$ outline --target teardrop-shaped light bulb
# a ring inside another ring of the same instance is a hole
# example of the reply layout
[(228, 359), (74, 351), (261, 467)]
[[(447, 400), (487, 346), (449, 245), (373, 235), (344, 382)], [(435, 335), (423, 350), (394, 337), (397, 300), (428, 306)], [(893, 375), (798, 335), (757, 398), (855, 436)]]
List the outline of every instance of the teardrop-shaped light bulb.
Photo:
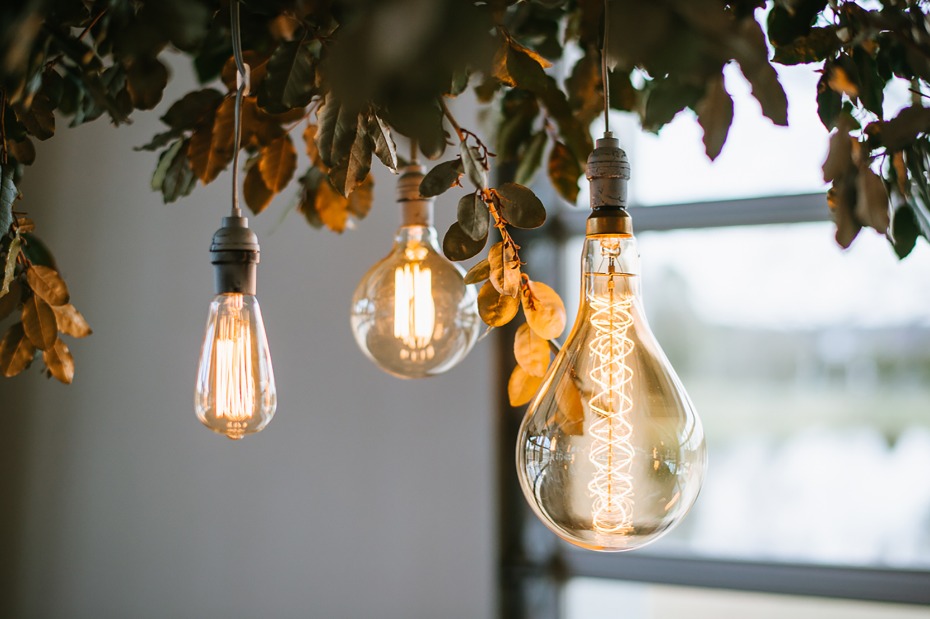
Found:
[(222, 228), (214, 235), (211, 251), (215, 271), (216, 295), (211, 304), (198, 369), (195, 393), (195, 411), (198, 418), (209, 429), (235, 440), (260, 431), (270, 422), (276, 410), (277, 396), (270, 353), (260, 309), (255, 293), (256, 283), (256, 267), (259, 257), (257, 237), (249, 228), (244, 217), (226, 217)]
[(596, 209), (588, 224), (583, 256), (581, 300), (578, 315), (569, 337), (550, 368), (520, 427), (517, 448), (517, 472), (524, 495), (539, 518), (562, 539), (589, 550), (624, 551), (639, 548), (659, 538), (679, 523), (697, 499), (707, 462), (702, 424), (682, 384), (648, 326), (640, 297), (639, 258), (629, 219), (624, 208)]
[(432, 200), (420, 197), (418, 187), (423, 175), (420, 166), (409, 166), (399, 181), (399, 199), (404, 211), (403, 223), (396, 234), (392, 251), (365, 274), (354, 293), (351, 309), (351, 325), (353, 334), (361, 350), (383, 370), (402, 378), (421, 378), (445, 372), (464, 359), (476, 342), (480, 329), (476, 287), (464, 284), (464, 271), (444, 257), (439, 249), (437, 232), (432, 225)]

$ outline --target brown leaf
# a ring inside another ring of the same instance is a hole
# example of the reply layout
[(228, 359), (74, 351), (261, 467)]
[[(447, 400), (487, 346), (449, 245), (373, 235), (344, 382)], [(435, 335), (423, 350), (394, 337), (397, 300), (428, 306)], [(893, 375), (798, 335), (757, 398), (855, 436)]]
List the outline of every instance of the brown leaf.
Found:
[(908, 173), (903, 152), (897, 151), (892, 156), (892, 167), (895, 174), (896, 186), (901, 195), (905, 198), (910, 198), (910, 191), (908, 181)]
[(272, 142), (267, 146), (261, 149), (258, 167), (265, 186), (273, 193), (278, 193), (290, 182), (296, 169), (297, 156), (294, 146), (289, 135), (285, 134)]
[(698, 121), (704, 132), (703, 140), (707, 157), (713, 161), (719, 155), (726, 140), (733, 118), (733, 100), (725, 88), (723, 73), (710, 79), (704, 97), (697, 103), (696, 110)]
[(484, 322), (490, 326), (497, 327), (507, 324), (515, 317), (521, 305), (516, 298), (506, 295), (501, 295), (490, 282), (486, 282), (479, 291), (478, 300), (479, 314)]
[(18, 280), (13, 280), (7, 293), (0, 297), (0, 320), (4, 319), (12, 313), (18, 306), (21, 300), (22, 288)]
[(886, 233), (890, 224), (889, 201), (886, 189), (883, 180), (869, 168), (865, 167), (859, 171), (857, 179), (857, 198), (855, 210), (855, 214), (860, 223), (870, 227), (881, 233)]
[(548, 342), (534, 333), (527, 324), (523, 324), (517, 330), (514, 340), (514, 355), (517, 362), (529, 375), (539, 377), (544, 376), (549, 366), (550, 360), (550, 351)]
[(248, 168), (243, 185), (243, 193), (246, 203), (251, 211), (257, 215), (265, 210), (272, 200), (274, 193), (266, 186), (261, 173), (259, 165), (254, 164)]
[(58, 337), (58, 326), (55, 313), (50, 305), (37, 295), (31, 295), (24, 303), (22, 314), (22, 322), (25, 333), (36, 348), (44, 350), (52, 347)]
[(837, 131), (830, 138), (828, 156), (824, 163), (822, 168), (824, 181), (829, 182), (846, 175), (851, 167), (853, 167), (852, 156), (852, 143), (855, 139), (843, 131)]
[(501, 294), (505, 294), (514, 297), (518, 295), (522, 278), (520, 268), (520, 263), (515, 257), (515, 252), (512, 246), (499, 242), (489, 249), (488, 259), (490, 267), (490, 281), (496, 290)]
[(841, 247), (848, 248), (861, 230), (861, 225), (854, 216), (855, 185), (843, 179), (834, 182), (827, 194), (827, 199), (836, 227), (835, 239)]
[(578, 179), (582, 173), (578, 160), (567, 146), (556, 140), (550, 153), (548, 163), (548, 173), (551, 181), (558, 192), (564, 199), (573, 204), (576, 202), (579, 190)]
[(16, 323), (10, 327), (0, 344), (0, 373), (7, 377), (12, 377), (17, 375), (30, 365), (35, 355), (35, 348), (24, 332), (22, 323)]
[(365, 181), (371, 168), (371, 161), (373, 144), (368, 132), (369, 128), (367, 117), (363, 114), (359, 114), (357, 118), (357, 125), (354, 140), (349, 151), (345, 182), (343, 189), (343, 194), (348, 196), (360, 185)]
[(373, 203), (373, 177), (369, 174), (363, 182), (359, 185), (356, 188), (348, 198), (347, 203), (347, 209), (349, 213), (359, 220), (364, 218), (369, 212)]
[(14, 237), (9, 246), (4, 267), (4, 271), (2, 283), (2, 287), (0, 287), (0, 299), (4, 295), (8, 293), (15, 274), (17, 259), (21, 251), (22, 245), (22, 240), (18, 232)]
[(490, 265), (488, 259), (484, 259), (469, 269), (464, 278), (464, 284), (475, 284), (489, 279), (490, 273)]
[(60, 306), (53, 306), (52, 308), (55, 314), (60, 332), (76, 338), (82, 338), (90, 335), (92, 331), (89, 325), (81, 313), (71, 304)]
[(50, 305), (63, 305), (68, 303), (70, 299), (70, 295), (65, 283), (56, 270), (49, 267), (38, 265), (32, 265), (26, 271), (26, 276), (28, 284), (35, 294), (42, 298)]
[(234, 98), (228, 97), (219, 105), (212, 123), (202, 123), (194, 131), (190, 139), (188, 150), (188, 156), (192, 169), (199, 179), (206, 185), (217, 177), (219, 173), (227, 167), (232, 160), (234, 147), (234, 118), (235, 102)]
[(522, 303), (528, 326), (539, 336), (545, 340), (555, 339), (561, 335), (565, 327), (566, 321), (566, 315), (564, 305), (558, 294), (550, 287), (540, 282), (529, 281), (522, 293)]
[(74, 361), (69, 349), (61, 340), (58, 340), (52, 348), (48, 349), (43, 352), (43, 360), (51, 375), (64, 384), (72, 384), (74, 373)]
[(311, 162), (314, 166), (319, 167), (320, 162), (319, 151), (316, 142), (317, 126), (313, 124), (308, 123), (303, 133), (303, 138), (306, 148), (306, 152)]
[(345, 230), (348, 220), (347, 199), (338, 192), (325, 177), (319, 184), (316, 194), (314, 204), (315, 209), (324, 225), (334, 232), (341, 233)]
[(542, 382), (542, 378), (528, 374), (521, 366), (517, 365), (514, 369), (508, 382), (508, 395), (511, 407), (516, 407), (521, 406), (529, 402), (537, 392)]

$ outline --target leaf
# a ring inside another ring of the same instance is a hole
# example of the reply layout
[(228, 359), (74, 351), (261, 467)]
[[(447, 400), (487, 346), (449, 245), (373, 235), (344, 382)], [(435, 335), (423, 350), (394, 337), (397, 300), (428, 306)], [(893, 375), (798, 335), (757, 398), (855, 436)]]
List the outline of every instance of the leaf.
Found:
[(790, 43), (799, 37), (803, 37), (809, 33), (813, 24), (817, 17), (827, 4), (827, 0), (808, 0), (799, 2), (792, 2), (790, 9), (777, 4), (771, 10), (767, 18), (767, 28), (770, 40), (776, 48)]
[(511, 243), (498, 242), (489, 250), (488, 257), (490, 270), (489, 281), (499, 293), (515, 297), (519, 294), (522, 281), (521, 264), (516, 258), (516, 253)]
[(565, 89), (568, 95), (569, 104), (583, 123), (590, 124), (603, 110), (602, 98), (603, 94), (600, 55), (592, 46), (575, 64), (570, 75), (565, 82)]
[(390, 169), (396, 172), (398, 165), (398, 158), (396, 150), (396, 145), (391, 134), (390, 128), (378, 115), (372, 114), (369, 119), (368, 133), (371, 137), (374, 147), (374, 153), (382, 162), (386, 166)]
[(746, 45), (733, 48), (738, 62), (743, 74), (750, 83), (752, 95), (759, 101), (763, 114), (778, 126), (788, 126), (788, 106), (787, 97), (778, 79), (777, 73), (768, 60), (768, 49), (766, 45), (765, 36), (759, 24), (753, 19), (741, 20), (738, 33)]
[(493, 327), (498, 327), (508, 324), (516, 315), (520, 306), (519, 300), (509, 295), (501, 295), (490, 282), (486, 282), (479, 291), (478, 298), (478, 306), (479, 314), (485, 323)]
[(278, 193), (290, 182), (296, 169), (297, 157), (293, 143), (289, 135), (285, 134), (267, 146), (261, 149), (258, 167), (265, 186), (273, 193)]
[(461, 160), (464, 170), (470, 181), (479, 189), (486, 189), (488, 185), (488, 171), (486, 163), (482, 161), (482, 155), (481, 150), (477, 147), (471, 147), (467, 146), (466, 142), (460, 142)]
[(4, 319), (11, 314), (18, 306), (21, 300), (22, 292), (22, 287), (18, 280), (14, 280), (11, 284), (8, 292), (0, 296), (0, 320)]
[(548, 137), (546, 131), (538, 131), (532, 138), (525, 150), (515, 173), (514, 179), (516, 183), (523, 185), (527, 185), (531, 183), (541, 163)]
[(733, 100), (725, 88), (723, 72), (721, 74), (710, 79), (704, 96), (698, 103), (695, 110), (700, 124), (704, 132), (703, 140), (707, 157), (714, 161), (720, 153), (725, 142), (733, 119)]
[(165, 65), (156, 58), (152, 57), (141, 56), (133, 59), (126, 72), (126, 87), (134, 107), (143, 110), (153, 109), (161, 100), (168, 81), (169, 74)]
[(900, 260), (907, 257), (913, 249), (920, 231), (918, 223), (912, 207), (910, 205), (904, 204), (895, 211), (892, 227), (893, 245), (894, 250)]
[(433, 98), (413, 97), (408, 96), (402, 99), (393, 101), (390, 107), (382, 110), (382, 117), (389, 126), (398, 133), (415, 139), (422, 153), (429, 159), (433, 160), (441, 156), (445, 152), (447, 136), (443, 126), (444, 116), (437, 100)]
[(655, 132), (668, 123), (680, 112), (686, 108), (695, 106), (704, 93), (704, 85), (685, 81), (673, 77), (653, 79), (648, 85), (645, 103), (645, 110), (642, 123), (644, 129)]
[(775, 52), (772, 61), (780, 64), (789, 65), (819, 62), (825, 60), (840, 48), (841, 42), (837, 36), (837, 25), (829, 25), (831, 26), (812, 28), (808, 34), (797, 38), (788, 43), (775, 47)]
[(371, 163), (373, 143), (371, 138), (368, 134), (368, 120), (364, 114), (358, 114), (357, 119), (357, 124), (354, 141), (349, 153), (345, 182), (343, 186), (343, 194), (348, 196), (367, 178), (371, 167)]
[(849, 56), (845, 54), (841, 54), (836, 60), (826, 63), (824, 67), (824, 76), (829, 87), (836, 92), (854, 98), (859, 96), (859, 84), (858, 69)]
[(265, 78), (258, 90), (258, 101), (260, 106), (271, 112), (282, 112), (294, 108), (302, 108), (308, 105), (317, 92), (315, 70), (315, 50), (319, 49), (319, 42), (308, 43), (301, 40), (282, 42), (272, 54), (268, 61)]
[(550, 362), (550, 352), (549, 343), (537, 335), (525, 323), (517, 329), (514, 340), (514, 355), (517, 362), (530, 376), (543, 377), (548, 369)]
[(216, 89), (209, 88), (189, 93), (173, 104), (161, 119), (166, 124), (173, 129), (180, 130), (189, 130), (193, 129), (216, 112), (217, 108), (224, 99), (223, 95)]
[(460, 158), (438, 164), (425, 175), (420, 185), (420, 195), (426, 198), (433, 197), (441, 194), (450, 188), (459, 184), (459, 179), (463, 172), (462, 162)]
[(374, 183), (373, 178), (370, 174), (352, 193), (347, 200), (347, 211), (358, 219), (363, 219), (370, 211), (373, 201), (373, 187)]
[(43, 352), (43, 360), (51, 375), (64, 384), (72, 384), (74, 373), (74, 361), (69, 349), (61, 340), (57, 340), (53, 347), (48, 349)]
[(554, 187), (562, 198), (574, 205), (577, 200), (579, 190), (578, 179), (581, 175), (582, 171), (577, 159), (563, 143), (556, 141), (550, 153), (548, 163), (548, 175)]
[(308, 123), (302, 135), (305, 143), (306, 152), (312, 164), (317, 167), (320, 162), (319, 155), (319, 151), (316, 143), (317, 127), (315, 124)]
[(457, 208), (457, 222), (464, 232), (474, 241), (480, 241), (487, 238), (489, 227), (490, 215), (486, 205), (481, 198), (477, 191), (466, 195), (459, 200)]
[(56, 316), (50, 305), (37, 295), (31, 295), (24, 303), (22, 314), (22, 322), (25, 333), (36, 348), (44, 350), (53, 346), (58, 336), (58, 328)]
[(490, 265), (488, 259), (483, 259), (469, 269), (464, 278), (464, 284), (475, 284), (489, 279), (490, 273)]
[(52, 306), (57, 322), (59, 331), (67, 335), (77, 338), (85, 338), (93, 332), (84, 317), (71, 303), (60, 306)]
[(15, 165), (4, 165), (0, 171), (0, 236), (6, 234), (12, 224), (13, 218), (12, 211), (13, 205), (19, 193), (14, 183)]
[(930, 108), (918, 106), (913, 106), (902, 109), (895, 118), (888, 121), (871, 123), (866, 127), (866, 132), (869, 136), (870, 143), (894, 151), (899, 151), (912, 144), (919, 134), (930, 132)]
[(880, 177), (867, 167), (862, 167), (857, 176), (857, 199), (855, 209), (855, 215), (859, 222), (885, 234), (890, 226), (889, 201), (884, 183)]
[(256, 215), (264, 211), (271, 202), (275, 193), (265, 185), (260, 169), (260, 165), (254, 164), (248, 168), (243, 185), (243, 195), (246, 203), (250, 210)]
[(18, 233), (10, 243), (6, 257), (2, 286), (0, 289), (0, 298), (6, 295), (10, 292), (10, 287), (15, 274), (17, 259), (20, 253), (22, 244), (21, 238)]
[(855, 197), (855, 185), (844, 178), (842, 181), (835, 181), (829, 190), (827, 196), (828, 204), (836, 226), (835, 238), (838, 244), (845, 249), (849, 247), (860, 231), (862, 226), (855, 218), (853, 212)]
[(173, 157), (169, 157), (161, 188), (165, 204), (172, 203), (181, 197), (189, 195), (196, 184), (197, 179), (188, 156), (190, 140), (183, 140), (178, 142)]
[(837, 131), (830, 137), (829, 146), (829, 152), (827, 158), (824, 163), (822, 169), (824, 182), (829, 182), (842, 177), (848, 174), (850, 169), (855, 167), (852, 160), (852, 148), (854, 140), (850, 135), (843, 131)]
[(501, 199), (502, 213), (507, 222), (518, 228), (527, 229), (532, 229), (542, 226), (546, 219), (546, 210), (539, 198), (529, 189), (522, 185), (514, 183), (504, 183), (495, 191)]
[(564, 305), (560, 297), (552, 288), (540, 282), (529, 281), (522, 291), (522, 304), (527, 323), (532, 330), (540, 337), (546, 340), (551, 340), (560, 336), (564, 330), (566, 322), (566, 315)]
[(818, 115), (822, 123), (828, 130), (832, 130), (836, 126), (836, 122), (842, 108), (842, 96), (830, 87), (825, 74), (818, 82), (817, 89), (817, 107)]
[(7, 146), (9, 154), (13, 158), (19, 163), (25, 165), (31, 165), (34, 163), (36, 156), (35, 148), (30, 139), (27, 137), (20, 141), (8, 141)]
[(41, 92), (34, 97), (28, 110), (16, 109), (17, 117), (22, 123), (30, 135), (35, 137), (40, 140), (45, 140), (51, 138), (55, 132), (55, 126), (54, 105), (45, 92)]
[(232, 160), (234, 147), (234, 123), (235, 99), (230, 97), (223, 100), (216, 112), (213, 122), (200, 125), (193, 133), (189, 141), (188, 151), (191, 167), (197, 177), (205, 184), (212, 182), (222, 170), (226, 168)]
[(328, 180), (324, 178), (319, 184), (315, 196), (314, 207), (324, 225), (335, 232), (342, 233), (346, 228), (348, 221), (348, 200), (336, 190)]
[(33, 264), (26, 271), (26, 277), (29, 285), (33, 292), (44, 300), (50, 305), (64, 305), (69, 302), (70, 296), (66, 285), (56, 270), (48, 267)]
[(16, 323), (9, 328), (0, 344), (0, 372), (6, 377), (16, 376), (30, 365), (35, 355), (35, 348), (25, 334), (22, 323)]
[(542, 378), (528, 374), (520, 365), (516, 365), (508, 381), (508, 396), (511, 407), (518, 407), (527, 404), (534, 396), (542, 383)]
[(466, 260), (478, 254), (485, 247), (487, 240), (487, 236), (477, 240), (471, 238), (462, 228), (457, 221), (450, 226), (443, 239), (443, 253), (449, 260), (456, 261)]

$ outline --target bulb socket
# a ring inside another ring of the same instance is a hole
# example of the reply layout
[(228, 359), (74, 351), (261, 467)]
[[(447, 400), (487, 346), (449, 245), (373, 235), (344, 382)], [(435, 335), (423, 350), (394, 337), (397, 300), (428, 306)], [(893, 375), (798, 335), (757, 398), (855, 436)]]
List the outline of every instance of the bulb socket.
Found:
[(402, 226), (420, 226), (433, 227), (433, 199), (423, 197), (420, 193), (420, 185), (425, 175), (425, 168), (420, 165), (411, 165), (404, 167), (397, 183), (397, 200), (402, 209)]
[(211, 262), (214, 266), (215, 294), (238, 293), (255, 296), (256, 292), (257, 266), (260, 259), (260, 249), (257, 237), (253, 231), (248, 228), (248, 220), (244, 217), (225, 217), (221, 228), (214, 234), (210, 248)]
[(590, 204), (592, 212), (587, 221), (586, 232), (587, 236), (608, 235), (632, 235), (632, 220), (626, 209), (627, 203), (627, 184), (630, 178), (630, 166), (626, 153), (619, 147), (619, 140), (607, 131), (604, 137), (597, 140), (595, 148), (587, 159), (586, 176), (590, 185)]

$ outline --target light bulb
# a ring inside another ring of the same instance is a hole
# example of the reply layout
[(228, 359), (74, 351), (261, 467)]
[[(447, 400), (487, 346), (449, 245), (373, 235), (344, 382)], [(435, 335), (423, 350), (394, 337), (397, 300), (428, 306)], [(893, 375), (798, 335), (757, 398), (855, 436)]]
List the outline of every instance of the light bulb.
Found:
[(587, 549), (605, 551), (634, 550), (659, 538), (679, 523), (697, 499), (707, 462), (702, 425), (682, 384), (648, 326), (640, 297), (639, 257), (625, 205), (625, 184), (630, 169), (615, 139), (600, 139), (588, 165), (594, 210), (588, 224), (583, 256), (581, 301), (575, 325), (548, 372), (520, 427), (517, 446), (517, 466), (520, 485), (535, 514), (562, 539)]
[(398, 192), (403, 211), (403, 219), (390, 253), (367, 272), (355, 290), (351, 308), (351, 327), (356, 341), (364, 353), (383, 370), (402, 378), (426, 377), (447, 371), (463, 359), (475, 344), (480, 330), (480, 320), (477, 308), (477, 293), (474, 286), (464, 284), (464, 270), (444, 258), (438, 246), (438, 235), (432, 224), (432, 200), (419, 196), (419, 184), (423, 177), (421, 166), (409, 166), (399, 180)]
[(259, 251), (256, 237), (247, 227), (245, 217), (224, 218), (224, 226), (215, 234), (211, 251), (216, 271), (216, 296), (211, 303), (196, 381), (195, 410), (200, 421), (211, 430), (235, 440), (260, 431), (271, 421), (276, 408), (276, 390), (270, 354), (260, 310), (255, 294), (255, 270)]

